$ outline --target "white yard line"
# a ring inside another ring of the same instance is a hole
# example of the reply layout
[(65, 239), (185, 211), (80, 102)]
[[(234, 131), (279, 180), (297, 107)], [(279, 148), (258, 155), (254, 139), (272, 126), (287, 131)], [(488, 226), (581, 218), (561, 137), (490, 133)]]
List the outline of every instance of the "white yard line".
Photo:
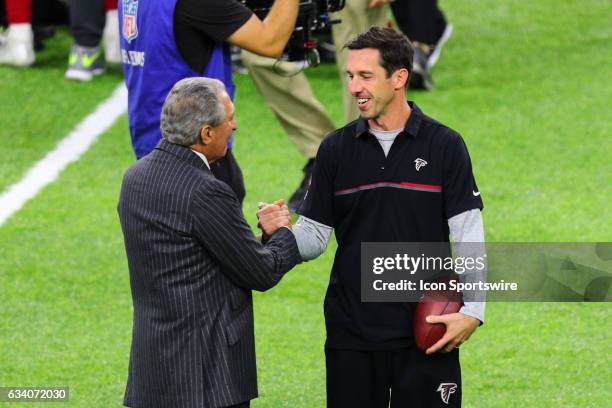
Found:
[(8, 218), (22, 208), (25, 203), (34, 197), (46, 186), (56, 180), (64, 168), (70, 163), (78, 160), (82, 154), (88, 150), (97, 138), (109, 128), (127, 109), (127, 93), (126, 86), (122, 84), (115, 89), (112, 95), (98, 106), (94, 112), (89, 115), (72, 130), (65, 138), (60, 141), (55, 149), (51, 151), (42, 159), (29, 169), (23, 178), (18, 182), (8, 187), (0, 196), (0, 227), (4, 224)]

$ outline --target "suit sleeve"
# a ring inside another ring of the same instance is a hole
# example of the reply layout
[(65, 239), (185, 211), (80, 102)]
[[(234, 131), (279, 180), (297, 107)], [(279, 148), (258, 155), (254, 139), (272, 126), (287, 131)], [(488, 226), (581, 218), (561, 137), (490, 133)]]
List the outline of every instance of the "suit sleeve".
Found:
[(281, 228), (275, 232), (265, 246), (258, 241), (244, 218), (238, 201), (234, 193), (226, 186), (219, 183), (210, 189), (197, 189), (191, 201), (191, 208), (193, 220), (193, 233), (215, 260), (219, 263), (224, 274), (238, 286), (255, 290), (264, 291), (276, 285), (284, 275), (301, 260), (295, 238), (289, 229)]

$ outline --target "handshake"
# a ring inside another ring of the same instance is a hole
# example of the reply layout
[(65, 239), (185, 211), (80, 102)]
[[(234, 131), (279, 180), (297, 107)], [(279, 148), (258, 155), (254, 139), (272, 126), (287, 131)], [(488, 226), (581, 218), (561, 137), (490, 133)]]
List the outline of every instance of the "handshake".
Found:
[(262, 231), (263, 235), (262, 239), (264, 241), (280, 228), (284, 227), (291, 228), (290, 212), (283, 199), (279, 199), (272, 204), (261, 202), (258, 205), (257, 217), (258, 219), (258, 226)]

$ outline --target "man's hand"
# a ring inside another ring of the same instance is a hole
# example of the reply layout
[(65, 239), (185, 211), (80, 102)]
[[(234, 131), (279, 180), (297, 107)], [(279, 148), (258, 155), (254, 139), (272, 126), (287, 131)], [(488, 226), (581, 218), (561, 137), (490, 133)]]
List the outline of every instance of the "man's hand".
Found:
[(465, 315), (461, 313), (453, 313), (451, 314), (437, 316), (433, 315), (426, 318), (427, 323), (441, 323), (446, 325), (446, 331), (443, 337), (436, 343), (428, 349), (426, 350), (426, 354), (431, 354), (440, 350), (443, 352), (449, 352), (458, 347), (464, 342), (467, 341), (472, 334), (480, 324), (479, 320), (473, 317)]
[(266, 236), (270, 236), (280, 228), (283, 227), (291, 227), (290, 216), (290, 212), (283, 199), (279, 199), (272, 204), (260, 203), (257, 215), (259, 221), (258, 226)]

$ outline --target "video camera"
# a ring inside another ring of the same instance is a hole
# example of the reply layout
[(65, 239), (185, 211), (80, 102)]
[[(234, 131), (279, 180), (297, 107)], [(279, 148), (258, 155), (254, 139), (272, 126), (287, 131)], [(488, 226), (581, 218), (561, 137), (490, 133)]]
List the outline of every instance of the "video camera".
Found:
[[(345, 0), (300, 0), (299, 9), (295, 28), (280, 59), (290, 61), (305, 61), (308, 66), (317, 66), (320, 62), (320, 58), (317, 50), (318, 42), (312, 35), (325, 30), (330, 26), (334, 24), (340, 23), (340, 20), (331, 20), (328, 13), (341, 10), (345, 4)], [(254, 12), (260, 19), (264, 19), (272, 7), (274, 0), (241, 0), (242, 3)]]

